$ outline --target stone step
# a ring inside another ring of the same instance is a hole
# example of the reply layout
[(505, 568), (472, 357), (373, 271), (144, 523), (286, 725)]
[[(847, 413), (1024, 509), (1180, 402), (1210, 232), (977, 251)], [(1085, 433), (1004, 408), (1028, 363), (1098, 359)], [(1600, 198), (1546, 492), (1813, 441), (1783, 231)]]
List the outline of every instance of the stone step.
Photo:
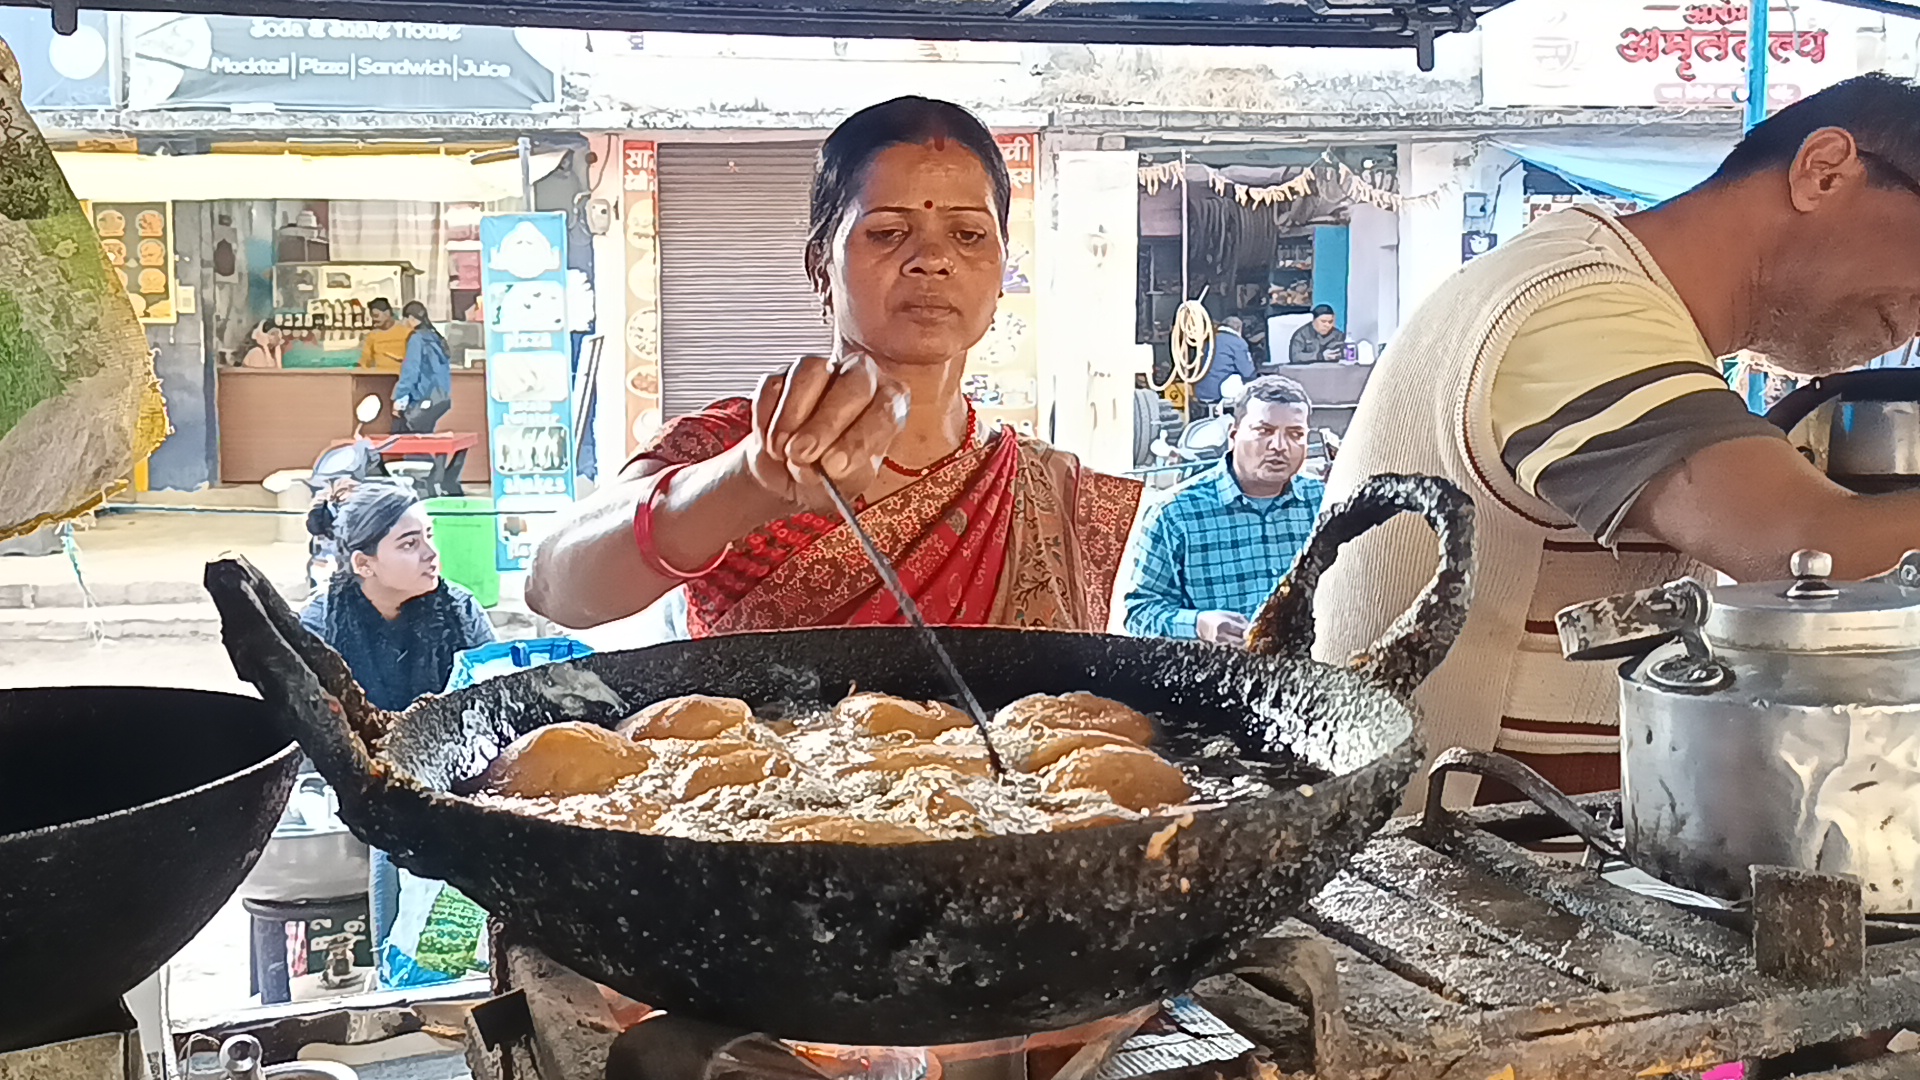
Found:
[(92, 639), (96, 620), (102, 637), (114, 639), (217, 637), (220, 629), (218, 614), (211, 602), (193, 603), (152, 603), (102, 606), (91, 608), (72, 606), (0, 609), (0, 641), (86, 641)]
[[(197, 602), (102, 605), (90, 609), (77, 605), (25, 608), (0, 608), (0, 643), (11, 641), (86, 641), (92, 639), (96, 621), (102, 637), (111, 639), (216, 638), (221, 628), (217, 610), (209, 600)], [(554, 634), (553, 628), (526, 610), (503, 605), (487, 613), (502, 640)]]
[[(94, 602), (102, 607), (195, 604), (208, 602), (207, 592), (199, 582), (179, 581), (101, 582), (91, 586)], [(78, 582), (66, 581), (55, 584), (0, 584), (0, 610), (82, 607), (87, 600)], [(303, 603), (307, 591), (304, 582), (276, 584), (281, 594), (292, 604)]]

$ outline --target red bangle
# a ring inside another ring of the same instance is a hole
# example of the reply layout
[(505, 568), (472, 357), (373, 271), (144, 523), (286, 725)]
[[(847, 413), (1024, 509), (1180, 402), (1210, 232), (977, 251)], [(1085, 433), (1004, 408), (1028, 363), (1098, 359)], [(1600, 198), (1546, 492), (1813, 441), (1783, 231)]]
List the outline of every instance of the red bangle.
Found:
[(705, 566), (693, 572), (682, 571), (668, 564), (658, 551), (653, 534), (653, 514), (655, 505), (668, 491), (675, 475), (687, 466), (683, 463), (672, 465), (655, 475), (655, 485), (647, 497), (636, 510), (633, 525), (634, 538), (640, 554), (650, 569), (665, 577), (685, 581), (700, 579), (718, 569), (731, 549), (731, 544), (726, 546)]

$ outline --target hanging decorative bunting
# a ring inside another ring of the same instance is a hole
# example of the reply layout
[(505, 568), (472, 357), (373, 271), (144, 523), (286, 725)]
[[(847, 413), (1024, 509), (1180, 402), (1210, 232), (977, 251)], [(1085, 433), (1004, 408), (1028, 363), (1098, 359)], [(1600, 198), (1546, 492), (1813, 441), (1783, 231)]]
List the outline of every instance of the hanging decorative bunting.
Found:
[[(1318, 192), (1343, 194), (1347, 200), (1396, 212), (1405, 207), (1434, 205), (1443, 194), (1457, 186), (1453, 181), (1418, 196), (1404, 196), (1377, 183), (1374, 170), (1356, 171), (1334, 157), (1329, 150), (1319, 161), (1291, 179), (1276, 185), (1256, 186), (1233, 181), (1214, 168), (1204, 165), (1190, 166), (1204, 170), (1209, 188), (1246, 206), (1280, 205)], [(1144, 166), (1138, 170), (1139, 184), (1150, 195), (1157, 194), (1162, 187), (1184, 182), (1182, 163), (1176, 161)]]

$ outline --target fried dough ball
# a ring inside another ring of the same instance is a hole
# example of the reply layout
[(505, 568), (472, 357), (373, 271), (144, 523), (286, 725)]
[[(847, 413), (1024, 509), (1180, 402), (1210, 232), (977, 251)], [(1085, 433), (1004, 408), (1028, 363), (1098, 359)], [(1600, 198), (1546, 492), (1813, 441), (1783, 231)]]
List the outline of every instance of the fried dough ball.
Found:
[(513, 741), (481, 774), (481, 790), (491, 793), (532, 798), (559, 798), (605, 792), (621, 779), (644, 772), (653, 759), (653, 751), (596, 725), (582, 722), (567, 722), (544, 726)]
[(874, 821), (832, 816), (805, 816), (785, 819), (771, 824), (765, 838), (772, 841), (799, 842), (809, 841), (873, 845), (916, 843), (934, 840), (934, 836), (916, 827), (885, 821)]
[(856, 730), (869, 735), (879, 736), (905, 731), (920, 740), (931, 740), (946, 731), (972, 725), (967, 715), (951, 705), (939, 702), (917, 702), (879, 693), (857, 693), (843, 700), (835, 709), (836, 718), (851, 723)]
[(896, 810), (905, 812), (914, 821), (939, 821), (956, 817), (979, 818), (980, 808), (957, 790), (966, 784), (967, 777), (949, 768), (938, 766), (914, 768), (902, 774), (879, 804), (879, 808), (891, 817)]
[(1062, 730), (1102, 732), (1117, 736), (1139, 746), (1149, 745), (1154, 735), (1153, 721), (1124, 704), (1084, 692), (1074, 692), (1061, 695), (1031, 695), (1008, 704), (995, 717), (996, 724), (1007, 727), (1030, 725)]
[(1180, 804), (1190, 797), (1191, 791), (1182, 772), (1175, 766), (1148, 750), (1135, 746), (1086, 747), (1069, 754), (1043, 773), (1049, 793), (1062, 794), (1076, 790), (1091, 789), (1103, 792), (1116, 804), (1137, 811)]
[(693, 799), (721, 786), (755, 784), (771, 776), (785, 776), (792, 772), (792, 762), (768, 748), (751, 746), (716, 757), (699, 757), (682, 769), (677, 778), (675, 796), (681, 802)]
[(751, 708), (740, 699), (695, 695), (663, 700), (647, 707), (621, 723), (616, 730), (630, 739), (641, 740), (668, 738), (697, 740), (713, 738), (753, 719)]
[(1129, 747), (1135, 745), (1123, 737), (1101, 731), (1061, 730), (1028, 724), (997, 737), (995, 743), (1010, 767), (1028, 773), (1042, 772), (1069, 754), (1082, 749), (1107, 746)]
[(880, 746), (872, 749), (872, 760), (853, 763), (841, 771), (842, 775), (864, 772), (903, 774), (915, 769), (934, 767), (946, 768), (966, 776), (983, 777), (992, 775), (991, 763), (983, 747), (922, 743), (915, 743), (902, 746)]

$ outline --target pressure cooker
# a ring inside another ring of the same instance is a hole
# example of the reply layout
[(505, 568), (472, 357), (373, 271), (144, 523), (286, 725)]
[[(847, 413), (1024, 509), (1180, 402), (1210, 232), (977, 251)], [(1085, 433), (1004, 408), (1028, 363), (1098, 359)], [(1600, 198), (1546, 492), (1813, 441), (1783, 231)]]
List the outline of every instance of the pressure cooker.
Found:
[(1833, 581), (1831, 556), (1813, 550), (1793, 554), (1785, 581), (1714, 586), (1694, 579), (1569, 607), (1556, 617), (1563, 650), (1570, 660), (1620, 659), (1621, 796), (1627, 856), (1639, 868), (1695, 892), (1738, 902), (1750, 895), (1750, 866), (1762, 864), (1857, 876), (1870, 913), (1920, 913), (1920, 552), (1909, 553), (1891, 572), (1862, 582)]

